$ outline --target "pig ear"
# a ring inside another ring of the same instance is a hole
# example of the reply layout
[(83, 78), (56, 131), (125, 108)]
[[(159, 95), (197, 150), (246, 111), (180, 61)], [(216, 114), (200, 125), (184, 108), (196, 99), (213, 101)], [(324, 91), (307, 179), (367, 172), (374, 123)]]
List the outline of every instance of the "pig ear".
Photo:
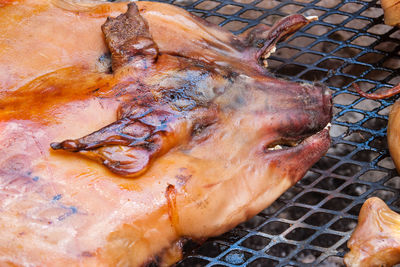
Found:
[(264, 44), (265, 39), (271, 27), (268, 26), (264, 24), (259, 24), (257, 25), (251, 29), (239, 35), (239, 36), (247, 46), (261, 48)]
[(258, 47), (260, 48), (255, 55), (259, 63), (261, 63), (270, 56), (270, 54), (274, 52), (277, 42), (284, 40), (304, 26), (317, 19), (315, 16), (311, 17), (305, 17), (299, 14), (288, 16), (282, 19), (276, 23), (269, 29), (262, 31), (263, 28), (261, 27), (256, 28), (249, 33), (247, 37), (247, 41), (249, 46)]
[(147, 169), (152, 159), (164, 152), (168, 151), (173, 144), (170, 141), (170, 137), (175, 135), (170, 124), (177, 122), (177, 117), (168, 111), (160, 110), (154, 110), (150, 107), (146, 109), (138, 108), (136, 111), (130, 110), (129, 114), (126, 114), (115, 122), (108, 125), (99, 130), (78, 139), (70, 139), (60, 142), (51, 143), (51, 147), (56, 150), (60, 149), (71, 152), (77, 152), (84, 156), (97, 161), (105, 165), (108, 169), (117, 174), (128, 177), (133, 177), (138, 175)]
[(106, 43), (110, 50), (112, 58), (112, 70), (114, 71), (127, 64), (133, 64), (138, 67), (147, 67), (155, 61), (158, 55), (158, 49), (150, 34), (148, 24), (139, 13), (138, 9), (135, 3), (129, 3), (127, 12), (115, 18), (108, 18), (106, 22), (102, 26), (102, 30), (105, 36)]

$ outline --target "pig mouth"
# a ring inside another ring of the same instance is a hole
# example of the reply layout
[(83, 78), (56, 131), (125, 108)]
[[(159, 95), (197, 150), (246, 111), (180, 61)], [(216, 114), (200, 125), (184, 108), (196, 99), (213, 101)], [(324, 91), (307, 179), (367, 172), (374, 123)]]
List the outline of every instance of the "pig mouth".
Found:
[(307, 143), (315, 142), (319, 142), (323, 143), (330, 142), (329, 132), (331, 127), (331, 123), (329, 121), (324, 128), (316, 133), (305, 138), (303, 138), (296, 140), (287, 140), (289, 139), (277, 141), (267, 145), (265, 148), (264, 152), (268, 153), (272, 153), (282, 151), (287, 151), (304, 147)]
[[(312, 150), (316, 150), (313, 152), (325, 153), (326, 147), (330, 145), (330, 137), (329, 132), (331, 127), (332, 111), (332, 102), (331, 95), (328, 91), (327, 87), (323, 86), (321, 87), (322, 93), (322, 100), (317, 112), (314, 112), (317, 114), (309, 121), (307, 126), (312, 124), (306, 134), (300, 134), (296, 136), (292, 136), (275, 140), (271, 142), (264, 146), (264, 152), (267, 153), (290, 152), (297, 150), (307, 149)], [(306, 145), (312, 143), (316, 145), (310, 147)]]

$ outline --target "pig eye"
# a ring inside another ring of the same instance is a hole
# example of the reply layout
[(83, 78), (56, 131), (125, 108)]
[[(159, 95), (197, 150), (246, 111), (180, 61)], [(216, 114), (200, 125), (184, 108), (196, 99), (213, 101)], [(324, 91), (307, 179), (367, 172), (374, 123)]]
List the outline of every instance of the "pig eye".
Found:
[(209, 125), (205, 124), (197, 123), (193, 126), (191, 134), (193, 136), (197, 136), (201, 134)]
[(197, 139), (198, 138), (202, 138), (200, 139), (207, 137), (209, 132), (211, 131), (208, 131), (208, 128), (215, 123), (211, 122), (198, 122), (200, 123), (195, 123), (193, 127), (192, 128), (191, 135), (192, 137)]
[(172, 93), (169, 93), (168, 96), (170, 100), (176, 100), (178, 98), (176, 94)]
[(164, 89), (166, 90), (162, 90), (162, 94), (164, 99), (167, 101), (172, 102), (180, 99), (185, 97), (184, 92), (183, 94), (182, 90), (170, 89)]

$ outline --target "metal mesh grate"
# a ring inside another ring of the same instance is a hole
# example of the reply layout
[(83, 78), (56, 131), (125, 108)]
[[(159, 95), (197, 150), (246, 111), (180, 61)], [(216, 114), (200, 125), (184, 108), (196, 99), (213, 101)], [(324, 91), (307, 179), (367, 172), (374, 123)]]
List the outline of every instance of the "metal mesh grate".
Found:
[(295, 13), (319, 16), (319, 20), (309, 25), (279, 46), (277, 52), (269, 60), (270, 68), (278, 75), (296, 81), (320, 81), (330, 86), (333, 92), (334, 116), (331, 134), (334, 140), (328, 153), (307, 174), (301, 181), (285, 193), (271, 206), (253, 218), (220, 237), (211, 239), (188, 255), (176, 266), (343, 266), (342, 258), (347, 250), (346, 243), (355, 226), (361, 205), (368, 197), (377, 196), (383, 199), (396, 211), (400, 212), (400, 200), (399, 196), (400, 180), (387, 149), (386, 132), (389, 107), (395, 99), (376, 101), (360, 98), (351, 85), (355, 80), (364, 91), (376, 91), (400, 82), (400, 30), (383, 24), (383, 11), (377, 1), (340, 0), (300, 0), (292, 1), (270, 0), (237, 0), (233, 1), (205, 0), (171, 0), (166, 2), (180, 6), (212, 22), (219, 24), (235, 33), (241, 33), (260, 23), (270, 25), (281, 17)]

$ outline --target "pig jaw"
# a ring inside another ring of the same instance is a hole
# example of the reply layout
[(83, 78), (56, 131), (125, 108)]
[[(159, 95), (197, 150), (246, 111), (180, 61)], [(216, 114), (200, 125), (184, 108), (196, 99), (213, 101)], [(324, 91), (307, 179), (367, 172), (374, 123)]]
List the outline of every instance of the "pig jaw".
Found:
[[(235, 105), (223, 106), (222, 96), (217, 99), (221, 105), (224, 112), (219, 116), (219, 124), (204, 130), (203, 134), (207, 135), (207, 131), (212, 130), (212, 134), (192, 148), (184, 151), (190, 159), (197, 159), (195, 164), (188, 163), (185, 168), (190, 173), (202, 174), (206, 176), (200, 179), (191, 179), (182, 187), (176, 186), (177, 194), (173, 214), (175, 214), (173, 225), (181, 235), (190, 236), (195, 239), (200, 239), (205, 236), (213, 236), (221, 234), (258, 213), (271, 204), (285, 191), (303, 177), (307, 170), (323, 156), (330, 146), (329, 123), (331, 116), (331, 101), (325, 90), (315, 85), (312, 90), (316, 98), (320, 100), (316, 108), (321, 115), (320, 120), (305, 128), (308, 134), (295, 137), (294, 131), (289, 135), (282, 135), (279, 121), (285, 119), (278, 116), (278, 120), (272, 120), (276, 115), (269, 112), (272, 108), (266, 108), (265, 101), (268, 97), (265, 90), (247, 90), (241, 96), (241, 100)], [(274, 147), (280, 142), (286, 142), (279, 148)], [(293, 108), (291, 112), (299, 114), (299, 110)], [(205, 222), (204, 217), (214, 218)], [(307, 108), (300, 105), (294, 105), (299, 108)], [(289, 136), (292, 143), (288, 144)], [(192, 198), (193, 195), (198, 196), (196, 199)], [(205, 164), (200, 164), (197, 160)]]
[[(210, 149), (217, 143), (207, 141), (211, 144), (203, 144), (203, 149), (198, 147), (192, 151), (188, 157), (184, 156), (187, 161), (184, 168), (187, 172), (205, 176), (189, 179), (184, 186), (175, 185), (176, 192), (173, 207), (171, 213), (175, 219), (171, 219), (174, 229), (182, 236), (189, 236), (194, 239), (200, 239), (206, 236), (215, 236), (223, 233), (260, 212), (271, 204), (284, 192), (302, 178), (305, 173), (327, 150), (330, 144), (328, 128), (308, 138), (296, 147), (285, 150), (265, 152), (259, 150), (242, 148), (231, 148), (230, 154)], [(218, 140), (218, 146), (224, 145), (229, 146), (229, 140)], [(212, 218), (212, 220), (204, 220), (204, 218)], [(248, 154), (244, 154), (247, 149)], [(235, 156), (231, 155), (236, 152)]]

